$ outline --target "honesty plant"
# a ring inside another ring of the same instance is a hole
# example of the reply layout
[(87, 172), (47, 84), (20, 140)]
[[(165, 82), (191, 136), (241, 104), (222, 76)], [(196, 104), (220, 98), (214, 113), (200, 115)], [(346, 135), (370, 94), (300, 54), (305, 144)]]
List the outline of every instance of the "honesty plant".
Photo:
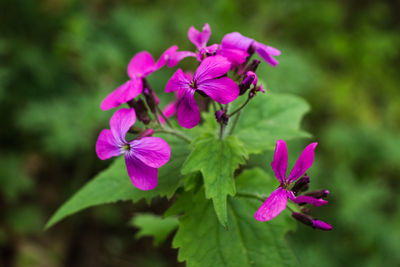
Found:
[[(296, 259), (284, 241), (284, 235), (293, 228), (293, 218), (315, 229), (332, 230), (330, 225), (311, 216), (311, 210), (304, 205), (322, 206), (327, 203), (328, 190), (316, 190), (308, 193), (310, 178), (305, 173), (312, 165), (317, 143), (312, 143), (305, 148), (290, 174), (286, 176), (288, 153), (284, 140), (310, 136), (299, 128), (300, 121), (309, 108), (303, 100), (295, 96), (265, 92), (265, 86), (256, 73), (261, 60), (251, 58), (257, 54), (274, 68), (279, 62), (273, 57), (280, 55), (280, 51), (235, 32), (226, 34), (220, 44), (207, 45), (211, 35), (211, 27), (206, 23), (200, 31), (191, 26), (188, 32), (188, 39), (196, 46), (197, 51), (179, 51), (176, 45), (169, 47), (156, 62), (148, 51), (138, 52), (129, 63), (127, 69), (129, 80), (108, 95), (101, 104), (101, 110), (117, 108), (110, 120), (110, 128), (101, 131), (96, 144), (96, 153), (101, 161), (124, 154), (124, 159), (117, 159), (104, 171), (95, 177), (60, 208), (49, 221), (46, 227), (51, 226), (65, 217), (87, 207), (124, 200), (136, 202), (144, 198), (149, 204), (154, 197), (167, 197), (170, 205), (163, 217), (147, 214), (134, 214), (131, 224), (141, 229), (138, 236), (152, 235), (158, 244), (177, 228), (172, 246), (179, 249), (178, 261), (187, 261), (188, 266), (267, 266), (296, 265)], [(153, 89), (146, 77), (164, 66), (173, 67), (186, 57), (193, 57), (193, 68), (187, 70), (177, 69), (168, 81), (164, 81), (165, 87)], [(268, 174), (267, 161), (253, 160), (252, 154), (269, 154), (275, 145), (275, 155), (271, 165), (279, 184)], [(168, 103), (164, 102), (168, 98), (173, 100)], [(128, 107), (119, 108), (123, 103)]]

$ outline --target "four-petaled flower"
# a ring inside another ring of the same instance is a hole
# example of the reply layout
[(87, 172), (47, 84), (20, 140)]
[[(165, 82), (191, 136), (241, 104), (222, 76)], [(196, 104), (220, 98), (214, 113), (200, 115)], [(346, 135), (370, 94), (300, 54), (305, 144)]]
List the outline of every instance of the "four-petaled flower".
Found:
[(320, 198), (305, 195), (296, 197), (293, 191), (289, 189), (290, 185), (304, 174), (312, 165), (314, 158), (314, 151), (318, 143), (313, 143), (309, 145), (304, 149), (291, 172), (287, 178), (286, 177), (288, 158), (288, 154), (286, 144), (284, 140), (278, 140), (276, 144), (274, 159), (271, 165), (276, 177), (280, 183), (280, 186), (274, 191), (271, 194), (257, 211), (254, 216), (257, 221), (267, 221), (273, 219), (285, 209), (287, 204), (288, 198), (296, 203), (308, 203), (317, 206), (325, 205), (327, 201)]
[(281, 52), (277, 49), (263, 44), (258, 42), (253, 39), (244, 36), (237, 32), (231, 32), (233, 33), (226, 34), (223, 38), (221, 43), (221, 47), (225, 49), (238, 49), (247, 52), (255, 52), (262, 58), (272, 66), (276, 66), (279, 62), (272, 56), (279, 56)]
[(200, 120), (200, 115), (199, 108), (196, 103), (194, 96), (196, 90), (202, 91), (204, 93), (214, 100), (222, 104), (226, 104), (231, 102), (237, 98), (239, 94), (239, 87), (233, 80), (227, 77), (221, 77), (229, 71), (231, 64), (227, 59), (221, 56), (211, 56), (213, 57), (208, 57), (203, 60), (191, 79), (180, 69), (177, 70), (168, 82), (165, 89), (165, 92), (179, 91), (180, 99), (177, 105), (177, 118), (180, 125), (186, 128), (192, 128), (199, 124)]
[(143, 78), (156, 71), (165, 65), (169, 61), (172, 54), (177, 50), (178, 46), (171, 46), (161, 55), (157, 62), (155, 62), (152, 56), (149, 52), (145, 51), (137, 53), (131, 60), (128, 65), (127, 69), (127, 73), (130, 79), (115, 90), (106, 97), (103, 101), (100, 106), (102, 110), (108, 110), (116, 107), (133, 99), (137, 96), (142, 93), (143, 89)]
[(170, 148), (166, 141), (158, 137), (144, 137), (130, 141), (126, 141), (125, 137), (128, 131), (135, 122), (136, 118), (134, 109), (124, 108), (117, 110), (110, 120), (110, 129), (105, 129), (101, 131), (96, 144), (96, 152), (99, 158), (103, 160), (124, 154), (128, 173), (134, 186), (142, 190), (150, 190), (155, 188), (157, 184), (157, 168), (159, 168), (168, 162), (170, 158)]

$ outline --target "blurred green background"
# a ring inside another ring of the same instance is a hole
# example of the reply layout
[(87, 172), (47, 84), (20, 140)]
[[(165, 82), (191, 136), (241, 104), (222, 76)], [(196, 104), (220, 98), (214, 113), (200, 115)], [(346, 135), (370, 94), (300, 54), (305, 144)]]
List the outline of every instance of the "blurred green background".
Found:
[[(176, 261), (176, 251), (170, 248), (170, 238), (162, 247), (155, 248), (150, 238), (134, 239), (135, 230), (126, 223), (136, 211), (150, 211), (161, 213), (165, 208), (165, 200), (156, 200), (150, 208), (143, 202), (133, 207), (129, 203), (93, 208), (70, 218), (43, 233), (44, 223), (55, 210), (61, 204), (88, 180), (110, 163), (97, 160), (94, 145), (99, 131), (106, 126), (111, 113), (98, 109), (102, 98), (126, 79), (126, 65), (135, 52), (148, 49), (156, 58), (168, 47), (177, 43), (182, 50), (193, 49), (185, 34), (191, 25), (200, 28), (208, 21), (213, 31), (210, 43), (219, 42), (225, 33), (236, 31), (282, 50), (278, 67), (261, 66), (258, 73), (267, 84), (267, 91), (287, 92), (302, 96), (311, 104), (312, 110), (304, 119), (304, 128), (311, 132), (319, 143), (311, 176), (313, 188), (328, 188), (331, 192), (329, 205), (315, 210), (315, 215), (333, 224), (333, 232), (319, 232), (299, 224), (298, 231), (288, 236), (289, 242), (303, 266), (400, 266), (400, 185), (398, 181), (400, 169), (400, 95), (399, 90), (400, 2), (395, 0), (377, 1), (292, 1), (216, 0), (196, 1), (160, 0), (147, 1), (65, 0), (1, 0), (0, 5), (0, 235), (0, 266), (181, 266)], [(151, 76), (154, 87), (161, 90), (173, 70), (164, 70)], [(297, 140), (290, 143), (292, 160), (310, 140)], [(268, 170), (272, 151), (263, 158)]]

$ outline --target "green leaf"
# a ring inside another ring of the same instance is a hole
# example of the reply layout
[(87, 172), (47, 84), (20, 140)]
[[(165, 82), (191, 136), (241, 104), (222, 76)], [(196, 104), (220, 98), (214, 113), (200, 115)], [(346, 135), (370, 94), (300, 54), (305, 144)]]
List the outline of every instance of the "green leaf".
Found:
[(126, 169), (124, 158), (120, 157), (113, 162), (110, 167), (99, 174), (82, 188), (57, 210), (55, 214), (50, 219), (44, 228), (48, 228), (69, 215), (73, 214), (86, 208), (102, 204), (131, 200), (135, 202), (145, 198), (149, 202), (153, 197), (160, 196), (165, 196), (169, 198), (174, 194), (181, 181), (181, 176), (179, 172), (183, 162), (189, 153), (188, 146), (186, 143), (174, 137), (166, 136), (161, 136), (167, 141), (171, 148), (171, 157), (169, 162), (158, 170), (158, 186), (153, 190), (143, 191), (134, 187), (131, 182)]
[(222, 225), (227, 226), (227, 213), (226, 198), (228, 194), (233, 196), (236, 192), (233, 178), (233, 174), (240, 164), (245, 163), (244, 159), (247, 158), (247, 153), (242, 144), (235, 136), (229, 136), (222, 140), (218, 139), (212, 135), (207, 134), (200, 137), (194, 141), (194, 149), (185, 162), (182, 168), (182, 174), (185, 175), (197, 171), (201, 171), (204, 181), (206, 198), (212, 198), (215, 210), (216, 213)]
[(273, 178), (269, 176), (260, 169), (256, 169), (243, 172), (237, 179), (237, 193), (236, 197), (229, 197), (228, 204), (228, 229), (223, 228), (216, 217), (211, 203), (204, 198), (201, 192), (191, 197), (184, 196), (192, 194), (188, 192), (182, 195), (185, 201), (177, 201), (174, 205), (180, 206), (172, 208), (176, 211), (183, 211), (184, 215), (180, 218), (178, 230), (173, 240), (173, 248), (179, 248), (178, 261), (186, 261), (188, 267), (219, 266), (240, 267), (253, 266), (296, 266), (297, 262), (292, 252), (286, 243), (284, 236), (288, 231), (294, 228), (295, 222), (291, 217), (289, 211), (285, 211), (276, 218), (268, 222), (259, 222), (252, 217), (262, 203), (257, 197), (250, 197), (240, 196), (238, 192), (245, 192), (249, 195), (254, 194), (268, 194), (275, 189)]
[(172, 231), (174, 231), (178, 226), (178, 218), (173, 217), (163, 218), (159, 216), (152, 214), (140, 213), (142, 214), (136, 214), (132, 219), (130, 224), (140, 229), (138, 233), (137, 233), (135, 237), (138, 238), (145, 236), (150, 236), (154, 237), (154, 245), (158, 245), (165, 241)]
[(242, 111), (234, 133), (244, 144), (249, 153), (260, 153), (265, 150), (274, 148), (276, 140), (281, 139), (285, 140), (302, 137), (309, 137), (310, 135), (300, 129), (300, 122), (305, 113), (309, 111), (309, 106), (304, 100), (299, 97), (286, 94), (260, 93), (256, 95)]

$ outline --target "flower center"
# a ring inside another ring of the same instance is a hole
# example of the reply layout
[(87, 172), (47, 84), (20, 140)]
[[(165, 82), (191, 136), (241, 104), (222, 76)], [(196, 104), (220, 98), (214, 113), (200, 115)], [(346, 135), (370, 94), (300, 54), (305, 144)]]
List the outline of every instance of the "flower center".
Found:
[(123, 151), (129, 151), (130, 149), (130, 144), (126, 144), (122, 147)]
[(192, 80), (189, 85), (191, 86), (189, 87), (193, 87), (191, 88), (196, 89), (196, 82), (193, 80)]

